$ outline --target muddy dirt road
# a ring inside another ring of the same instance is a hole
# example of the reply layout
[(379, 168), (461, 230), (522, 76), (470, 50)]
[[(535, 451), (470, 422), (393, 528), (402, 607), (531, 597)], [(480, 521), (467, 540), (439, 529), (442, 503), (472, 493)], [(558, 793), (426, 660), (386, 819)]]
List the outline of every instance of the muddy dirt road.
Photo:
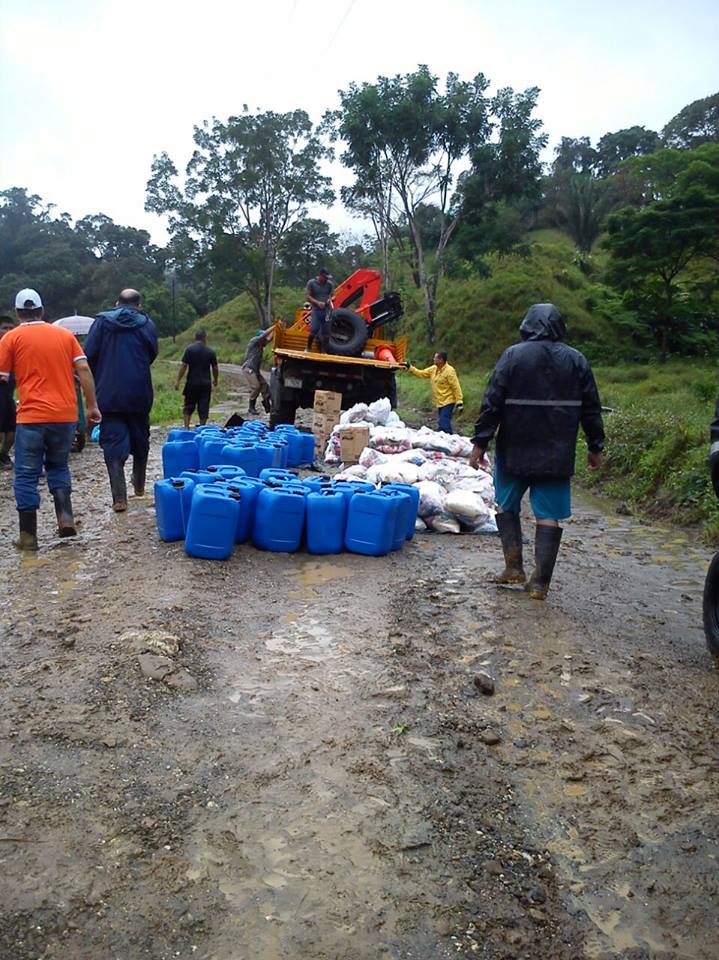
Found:
[[(427, 960), (464, 956), (492, 958), (716, 958), (719, 939), (717, 714), (719, 679), (699, 631), (701, 581), (708, 554), (674, 532), (611, 516), (584, 502), (568, 527), (552, 594), (545, 606), (487, 583), (501, 552), (496, 538), (424, 535), (389, 558), (285, 556), (239, 548), (228, 564), (188, 560), (179, 546), (157, 542), (151, 499), (133, 500), (126, 516), (111, 514), (99, 450), (93, 446), (72, 461), (83, 532), (74, 542), (54, 540), (47, 502), (43, 506), (40, 555), (21, 559), (8, 546), (15, 524), (10, 477), (0, 475), (1, 601), (0, 957), (4, 960), (127, 960), (195, 957), (210, 960)], [(480, 669), (495, 677), (496, 693), (485, 696), (472, 682)], [(153, 437), (155, 473), (162, 439)], [(179, 638), (179, 651), (161, 633)]]

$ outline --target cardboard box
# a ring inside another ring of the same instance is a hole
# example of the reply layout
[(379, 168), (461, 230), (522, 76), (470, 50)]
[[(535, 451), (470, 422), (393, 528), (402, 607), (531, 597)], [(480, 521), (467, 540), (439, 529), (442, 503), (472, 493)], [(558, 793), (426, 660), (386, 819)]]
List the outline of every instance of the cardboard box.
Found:
[(314, 412), (317, 414), (336, 417), (334, 424), (338, 422), (341, 411), (342, 395), (331, 391), (316, 390), (314, 396)]
[(324, 448), (339, 418), (339, 415), (329, 415), (315, 412), (313, 415), (313, 433), (318, 444)]
[(369, 428), (365, 426), (351, 424), (339, 427), (339, 432), (342, 462), (347, 463), (357, 463), (362, 452), (369, 444)]

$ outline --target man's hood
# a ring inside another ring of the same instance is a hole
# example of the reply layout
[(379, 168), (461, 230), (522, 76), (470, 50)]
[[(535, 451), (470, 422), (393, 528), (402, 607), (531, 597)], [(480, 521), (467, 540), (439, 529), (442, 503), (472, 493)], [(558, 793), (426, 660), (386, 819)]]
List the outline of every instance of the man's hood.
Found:
[(99, 313), (97, 316), (106, 320), (113, 325), (125, 329), (132, 329), (143, 326), (148, 322), (147, 316), (139, 311), (127, 306), (123, 306)]
[(555, 341), (562, 340), (566, 332), (566, 325), (558, 309), (552, 303), (542, 303), (532, 305), (525, 316), (519, 328), (522, 340), (536, 340), (549, 339)]

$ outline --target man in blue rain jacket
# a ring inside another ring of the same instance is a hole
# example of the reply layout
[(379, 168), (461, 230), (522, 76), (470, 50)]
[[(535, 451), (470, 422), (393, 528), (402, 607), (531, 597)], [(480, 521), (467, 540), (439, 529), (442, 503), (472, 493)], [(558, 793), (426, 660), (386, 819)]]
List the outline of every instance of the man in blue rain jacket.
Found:
[(103, 416), (100, 431), (100, 440), (109, 476), (114, 510), (121, 513), (127, 509), (127, 492), (124, 465), (131, 453), (133, 458), (132, 480), (135, 496), (143, 496), (149, 448), (149, 415), (154, 401), (150, 368), (159, 351), (155, 325), (141, 309), (141, 295), (134, 289), (125, 289), (121, 293), (114, 309), (99, 313), (89, 332), (85, 345), (85, 352), (96, 381), (98, 404)]

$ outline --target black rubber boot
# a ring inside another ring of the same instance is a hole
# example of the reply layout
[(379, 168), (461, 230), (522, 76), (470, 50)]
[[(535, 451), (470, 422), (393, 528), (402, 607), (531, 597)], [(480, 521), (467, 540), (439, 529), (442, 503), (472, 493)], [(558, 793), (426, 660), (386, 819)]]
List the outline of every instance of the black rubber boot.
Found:
[(69, 490), (57, 490), (52, 493), (54, 501), (58, 527), (58, 533), (60, 537), (69, 537), (77, 535), (71, 500), (71, 494)]
[(262, 397), (262, 403), (263, 407), (266, 413), (271, 413), (271, 402), (269, 397)]
[(253, 415), (257, 415), (258, 412), (256, 406), (256, 400), (249, 402), (248, 409), (248, 414)]
[(545, 599), (549, 589), (557, 557), (562, 536), (562, 528), (538, 524), (536, 528), (535, 541), (535, 568), (525, 588), (532, 599), (541, 600)]
[(127, 511), (127, 490), (124, 469), (124, 464), (120, 461), (111, 461), (106, 464), (109, 478), (113, 501), (113, 510), (117, 513)]
[(499, 575), (494, 578), (496, 583), (503, 584), (524, 584), (526, 579), (523, 567), (521, 520), (519, 514), (507, 512), (496, 513), (496, 521), (501, 539), (505, 562), (505, 568)]
[(134, 493), (136, 497), (144, 497), (145, 491), (147, 460), (133, 457), (132, 481)]
[(19, 549), (25, 551), (38, 551), (37, 528), (37, 511), (18, 511), (19, 525), (19, 539), (14, 543)]

